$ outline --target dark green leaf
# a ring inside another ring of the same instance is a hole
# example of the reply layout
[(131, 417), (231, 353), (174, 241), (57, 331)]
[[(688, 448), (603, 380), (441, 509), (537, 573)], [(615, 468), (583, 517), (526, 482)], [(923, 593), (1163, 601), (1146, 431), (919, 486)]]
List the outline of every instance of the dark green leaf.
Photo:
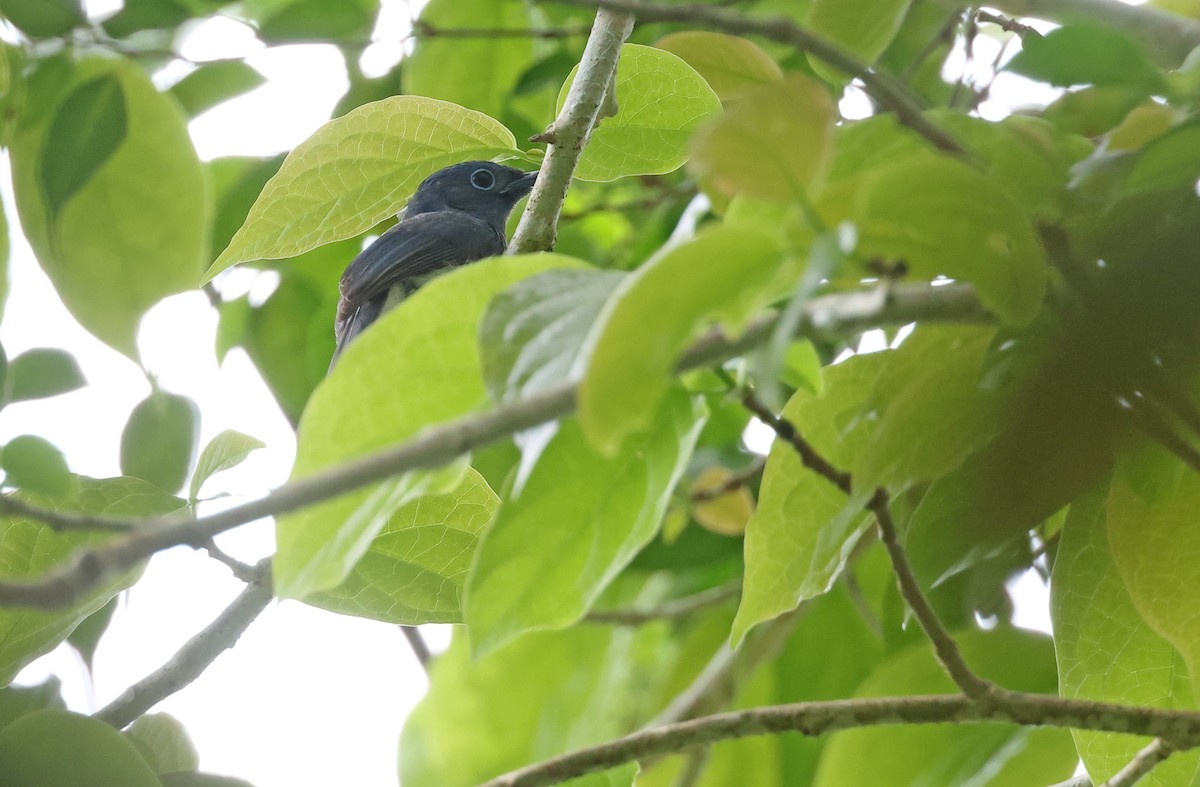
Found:
[(1043, 37), (1035, 34), (1022, 37), (1022, 50), (1009, 63), (1006, 68), (1029, 77), (1061, 86), (1088, 84), (1100, 86), (1119, 85), (1140, 89), (1144, 95), (1162, 90), (1166, 86), (1163, 77), (1140, 45), (1124, 33), (1111, 28), (1088, 24), (1060, 26)]
[(265, 447), (265, 443), (258, 439), (234, 430), (225, 430), (212, 439), (200, 454), (189, 488), (189, 497), (195, 501), (205, 481), (215, 474), (240, 464), (252, 451)]
[(56, 497), (64, 496), (71, 488), (71, 476), (64, 457), (57, 447), (40, 437), (33, 435), (22, 435), (9, 440), (0, 454), (0, 464), (3, 468), (7, 485)]
[(83, 84), (72, 91), (59, 106), (53, 121), (49, 127), (41, 155), (40, 184), (46, 203), (49, 222), (55, 225), (63, 207), (97, 172), (109, 159), (124, 140), (127, 130), (126, 106), (121, 82), (115, 75), (107, 74)]
[(55, 348), (37, 348), (25, 352), (10, 361), (6, 381), (6, 400), (12, 402), (49, 397), (69, 392), (86, 385), (86, 381), (75, 357), (66, 351)]
[(341, 0), (332, 3), (325, 0), (297, 0), (284, 5), (281, 9), (262, 20), (258, 28), (259, 37), (269, 43), (284, 43), (310, 41), (367, 41), (374, 26), (378, 3), (371, 0)]
[(278, 170), (283, 160), (282, 155), (266, 159), (230, 157), (216, 159), (206, 164), (214, 185), (215, 211), (213, 220), (211, 249), (215, 250), (224, 249), (244, 222), (248, 213), (267, 182)]
[(61, 694), (61, 680), (56, 676), (52, 676), (43, 683), (30, 686), (21, 686), (11, 685), (0, 690), (0, 729), (19, 718), (39, 710), (50, 709), (65, 710), (66, 706)]
[(103, 31), (116, 38), (123, 38), (142, 30), (175, 28), (193, 15), (185, 3), (174, 0), (125, 0), (123, 9), (102, 23)]
[(86, 22), (81, 0), (0, 0), (0, 13), (29, 36), (36, 38), (46, 38), (64, 35), (73, 28)]
[(249, 782), (233, 777), (194, 772), (177, 772), (159, 775), (162, 787), (255, 787)]
[(95, 787), (99, 785), (119, 785), (123, 787), (160, 787), (160, 782), (135, 748), (113, 727), (89, 717), (58, 710), (44, 710), (22, 717), (0, 730), (0, 783), (30, 787)]
[(188, 115), (194, 117), (220, 103), (265, 84), (267, 78), (243, 60), (225, 60), (203, 64), (174, 85), (170, 90)]
[(196, 454), (200, 424), (200, 412), (194, 401), (185, 396), (155, 391), (134, 408), (122, 433), (120, 456), (122, 472), (126, 475), (143, 479), (168, 492), (175, 492), (183, 486)]
[(83, 619), (68, 638), (68, 642), (79, 654), (88, 670), (91, 671), (95, 652), (101, 638), (109, 625), (118, 605), (118, 600), (115, 598), (102, 608)]
[(199, 763), (198, 754), (185, 728), (177, 719), (165, 713), (154, 713), (141, 716), (121, 734), (131, 742), (156, 774), (186, 771), (195, 771)]
[(1192, 121), (1175, 128), (1147, 144), (1142, 150), (1122, 186), (1123, 193), (1129, 195), (1155, 191), (1178, 189), (1193, 190), (1200, 177), (1200, 122)]

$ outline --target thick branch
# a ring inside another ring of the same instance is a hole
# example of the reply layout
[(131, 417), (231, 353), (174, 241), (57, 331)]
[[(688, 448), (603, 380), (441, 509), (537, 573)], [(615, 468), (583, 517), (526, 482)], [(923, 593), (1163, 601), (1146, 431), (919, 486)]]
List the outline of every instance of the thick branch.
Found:
[[(469, 451), (537, 425), (570, 414), (575, 408), (575, 387), (565, 383), (482, 414), (473, 414), (424, 430), (406, 442), (285, 485), (258, 499), (218, 513), (192, 519), (173, 517), (104, 521), (135, 531), (104, 546), (84, 552), (50, 574), (32, 582), (0, 582), (0, 605), (52, 609), (70, 604), (104, 579), (126, 572), (156, 552), (178, 545), (204, 546), (213, 536), (251, 521), (296, 510), (413, 469), (438, 467)], [(923, 320), (946, 322), (980, 322), (988, 319), (969, 286), (960, 284), (936, 287), (925, 285), (899, 286), (825, 296), (808, 302), (797, 336), (827, 335)], [(731, 340), (718, 330), (708, 332), (683, 353), (677, 368), (681, 371), (709, 365), (741, 354), (769, 336), (777, 318), (770, 316), (754, 321), (739, 338)]]
[(1166, 737), (1178, 749), (1200, 747), (1200, 713), (1125, 706), (1014, 692), (1002, 692), (993, 704), (980, 704), (962, 695), (948, 695), (855, 699), (782, 705), (718, 714), (651, 728), (618, 739), (507, 773), (485, 783), (482, 787), (542, 787), (633, 761), (656, 757), (736, 738), (793, 731), (812, 737), (837, 730), (880, 725), (985, 722), (1002, 722), (1128, 733)]
[(537, 140), (550, 142), (535, 185), (510, 246), (511, 254), (550, 250), (555, 245), (557, 221), (574, 171), (588, 137), (606, 109), (611, 110), (613, 98), (609, 93), (614, 80), (621, 47), (632, 30), (633, 20), (629, 13), (601, 10), (597, 15), (576, 75), (560, 113), (550, 126)]
[(1156, 738), (1139, 752), (1128, 764), (1099, 787), (1131, 787), (1143, 777), (1151, 772), (1155, 767), (1173, 754), (1175, 750), (1160, 738)]
[(755, 35), (788, 45), (815, 56), (861, 81), (866, 92), (882, 106), (895, 114), (898, 120), (926, 139), (936, 148), (953, 153), (963, 153), (962, 147), (949, 133), (926, 118), (919, 103), (902, 83), (886, 73), (878, 72), (831, 42), (795, 24), (787, 18), (751, 19), (740, 14), (705, 5), (662, 5), (623, 0), (552, 0), (553, 2), (634, 14), (639, 21), (678, 22), (694, 24), (707, 30), (715, 30), (738, 35)]
[(129, 688), (119, 697), (95, 714), (96, 718), (118, 728), (123, 728), (145, 713), (160, 701), (184, 688), (198, 678), (221, 653), (233, 646), (250, 625), (272, 600), (272, 590), (269, 572), (269, 558), (260, 562), (256, 567), (262, 574), (259, 580), (247, 586), (230, 605), (208, 626), (190, 640), (161, 668)]

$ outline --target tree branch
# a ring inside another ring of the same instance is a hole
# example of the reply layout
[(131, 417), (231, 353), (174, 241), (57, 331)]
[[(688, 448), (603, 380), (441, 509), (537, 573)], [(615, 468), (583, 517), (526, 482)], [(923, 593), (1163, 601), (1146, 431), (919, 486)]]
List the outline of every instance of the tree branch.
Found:
[(145, 713), (160, 701), (184, 688), (198, 678), (222, 652), (231, 648), (272, 599), (269, 558), (260, 561), (255, 568), (262, 574), (258, 580), (248, 585), (226, 609), (208, 626), (191, 639), (161, 668), (129, 688), (116, 699), (95, 714), (96, 718), (120, 729), (126, 726)]
[(134, 525), (128, 520), (85, 514), (55, 511), (37, 506), (26, 502), (12, 494), (0, 495), (0, 516), (9, 517), (23, 517), (41, 522), (57, 532), (90, 531), (128, 532)]
[[(438, 467), (471, 450), (573, 412), (576, 404), (574, 385), (564, 383), (485, 413), (470, 415), (423, 430), (408, 441), (277, 488), (260, 499), (203, 517), (183, 519), (175, 516), (129, 520), (107, 519), (102, 521), (133, 531), (105, 545), (83, 552), (41, 578), (24, 582), (0, 582), (0, 605), (50, 609), (68, 605), (106, 578), (124, 573), (158, 551), (181, 545), (202, 546), (216, 534), (261, 518), (289, 512), (410, 470)], [(808, 302), (797, 336), (821, 336), (923, 320), (972, 324), (990, 319), (967, 284), (936, 286), (923, 285), (897, 286), (829, 295)], [(778, 317), (769, 315), (756, 320), (734, 340), (717, 328), (701, 336), (681, 357), (678, 371), (710, 365), (743, 353), (769, 336)]]
[(607, 109), (611, 110), (614, 97), (610, 95), (622, 45), (632, 30), (633, 20), (629, 13), (601, 10), (597, 14), (575, 78), (568, 93), (562, 110), (546, 131), (531, 140), (550, 142), (535, 185), (510, 245), (510, 254), (550, 250), (555, 245), (557, 221), (574, 171), (588, 137)]
[(419, 665), (428, 677), (430, 663), (433, 657), (428, 645), (417, 626), (407, 625), (400, 625), (399, 627), (410, 648), (410, 649)]
[(612, 768), (627, 762), (661, 756), (730, 739), (788, 732), (816, 736), (837, 730), (881, 725), (986, 722), (1001, 722), (1161, 736), (1179, 750), (1200, 746), (1200, 713), (1116, 705), (1017, 692), (1004, 692), (991, 704), (980, 704), (962, 695), (940, 695), (854, 699), (771, 706), (712, 715), (643, 730), (615, 740), (567, 754), (496, 777), (480, 787), (540, 787)]
[(1159, 764), (1173, 754), (1175, 750), (1160, 738), (1156, 738), (1139, 752), (1128, 764), (1099, 787), (1131, 787), (1143, 777), (1148, 774)]
[(751, 19), (740, 14), (705, 5), (664, 5), (636, 2), (632, 0), (549, 0), (556, 3), (634, 14), (640, 21), (693, 23), (707, 30), (716, 30), (737, 35), (755, 35), (788, 45), (814, 56), (862, 81), (865, 91), (883, 107), (894, 113), (899, 121), (923, 137), (936, 148), (951, 153), (963, 153), (963, 148), (953, 136), (926, 118), (918, 101), (901, 82), (888, 74), (876, 71), (831, 42), (795, 24), (787, 18)]
[(591, 610), (583, 619), (587, 622), (626, 626), (640, 625), (649, 622), (679, 618), (701, 609), (719, 605), (740, 595), (742, 581), (738, 579), (731, 582), (663, 603), (657, 607), (649, 609), (633, 609)]
[(591, 25), (570, 26), (557, 28), (464, 28), (456, 27), (448, 28), (436, 27), (418, 18), (413, 23), (412, 37), (423, 38), (519, 38), (560, 39), (587, 36), (591, 30)]

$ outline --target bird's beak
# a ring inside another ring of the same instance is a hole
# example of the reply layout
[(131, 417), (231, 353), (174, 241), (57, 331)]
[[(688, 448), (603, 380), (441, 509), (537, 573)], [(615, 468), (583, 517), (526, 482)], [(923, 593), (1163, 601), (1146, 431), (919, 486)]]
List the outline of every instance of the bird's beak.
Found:
[(519, 199), (529, 193), (536, 181), (539, 172), (535, 171), (526, 174), (510, 183), (504, 190), (504, 194), (513, 198), (514, 200)]

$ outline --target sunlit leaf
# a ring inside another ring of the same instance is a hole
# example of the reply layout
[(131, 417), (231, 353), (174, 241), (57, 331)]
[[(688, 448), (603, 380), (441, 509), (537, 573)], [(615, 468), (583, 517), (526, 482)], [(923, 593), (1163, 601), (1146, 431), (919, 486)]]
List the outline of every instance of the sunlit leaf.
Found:
[[(899, 30), (912, 0), (813, 0), (805, 24), (814, 33), (828, 40), (867, 65), (872, 65), (887, 48)], [(817, 73), (833, 81), (841, 82), (848, 81), (849, 77), (810, 55), (810, 62)]]
[(723, 102), (730, 99), (747, 87), (782, 82), (783, 75), (779, 65), (765, 52), (750, 40), (722, 33), (696, 30), (672, 33), (655, 42), (656, 47), (675, 54), (695, 69)]
[(200, 454), (189, 486), (189, 498), (195, 499), (206, 480), (218, 473), (236, 466), (242, 462), (255, 450), (266, 447), (265, 443), (255, 437), (233, 430), (224, 430), (208, 443)]

